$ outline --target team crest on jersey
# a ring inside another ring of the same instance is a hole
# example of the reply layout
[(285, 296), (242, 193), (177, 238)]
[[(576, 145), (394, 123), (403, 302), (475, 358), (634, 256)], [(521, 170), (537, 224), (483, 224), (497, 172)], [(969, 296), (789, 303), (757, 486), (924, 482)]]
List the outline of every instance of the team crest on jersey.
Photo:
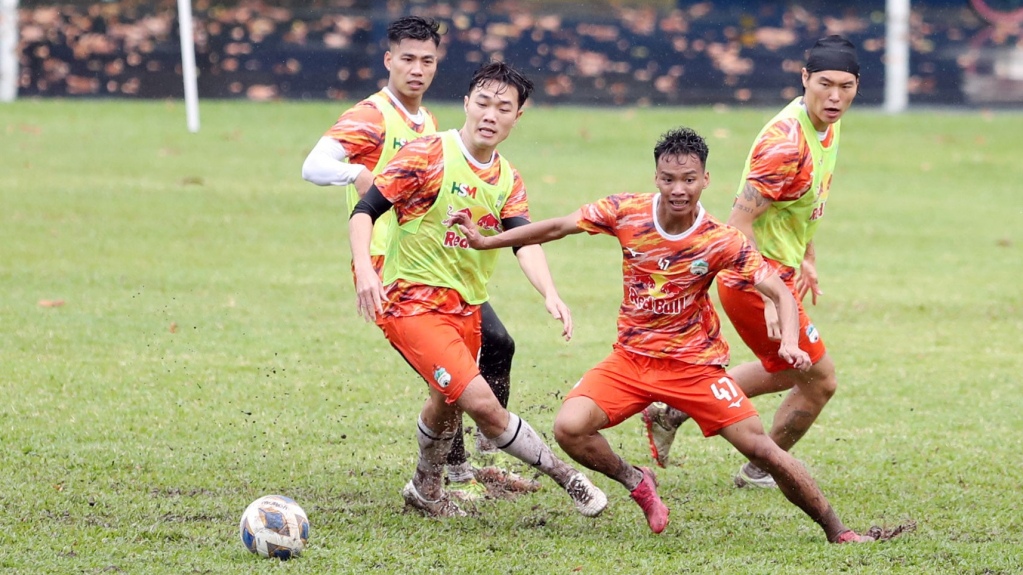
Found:
[(810, 343), (816, 343), (820, 340), (820, 336), (818, 331), (816, 327), (812, 324), (807, 326), (805, 331), (808, 339)]
[(697, 276), (701, 276), (707, 274), (709, 271), (709, 263), (702, 259), (698, 259), (691, 264), (690, 269), (690, 273)]
[(445, 368), (441, 366), (435, 365), (433, 375), (435, 380), (440, 387), (445, 388), (451, 383), (452, 377)]

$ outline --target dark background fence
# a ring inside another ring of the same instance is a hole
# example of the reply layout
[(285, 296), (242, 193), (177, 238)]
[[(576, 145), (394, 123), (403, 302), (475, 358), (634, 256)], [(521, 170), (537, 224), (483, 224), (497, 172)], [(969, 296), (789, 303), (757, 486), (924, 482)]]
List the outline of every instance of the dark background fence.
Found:
[[(775, 104), (799, 94), (798, 71), (813, 40), (829, 33), (843, 33), (859, 46), (862, 69), (860, 102), (877, 104), (883, 100), (885, 23), (884, 0), (776, 2), (730, 1), (701, 2), (643, 1), (615, 7), (605, 2), (529, 1), (376, 2), (351, 0), (217, 3), (194, 1), (199, 93), (202, 98), (297, 99), (356, 99), (376, 90), (387, 76), (382, 64), (387, 22), (403, 14), (437, 17), (444, 24), (443, 61), (429, 97), (435, 100), (460, 98), (474, 67), (490, 58), (504, 59), (526, 71), (537, 84), (536, 102), (596, 105), (627, 105), (738, 103)], [(52, 3), (24, 0), (20, 13), (20, 96), (133, 97), (149, 98), (182, 97), (176, 6), (174, 0)], [(910, 103), (935, 105), (1023, 103), (1023, 0), (936, 0), (912, 2)]]

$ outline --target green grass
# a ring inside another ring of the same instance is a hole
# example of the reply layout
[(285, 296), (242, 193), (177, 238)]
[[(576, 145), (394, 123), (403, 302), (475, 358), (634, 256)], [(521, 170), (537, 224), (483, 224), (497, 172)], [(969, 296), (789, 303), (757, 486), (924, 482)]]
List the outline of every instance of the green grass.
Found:
[[(333, 104), (204, 103), (202, 133), (187, 134), (181, 105), (162, 102), (23, 101), (0, 108), (0, 390), (0, 565), (7, 572), (242, 572), (561, 573), (734, 573), (903, 572), (1012, 573), (1021, 571), (1021, 393), (1023, 199), (1019, 197), (1021, 114), (928, 113), (892, 117), (857, 108), (848, 115), (830, 207), (817, 241), (824, 298), (812, 313), (839, 367), (840, 391), (794, 453), (808, 465), (844, 520), (854, 528), (917, 522), (917, 531), (877, 546), (828, 547), (819, 529), (777, 493), (738, 491), (730, 485), (741, 458), (725, 443), (687, 428), (676, 443), (679, 464), (659, 474), (673, 522), (662, 536), (651, 535), (623, 488), (601, 476), (595, 480), (612, 498), (607, 512), (595, 521), (578, 516), (551, 481), (535, 496), (483, 504), (480, 517), (440, 522), (402, 513), (400, 491), (415, 459), (414, 421), (426, 391), (376, 329), (355, 317), (342, 193), (302, 182), (299, 168), (308, 149), (344, 108)], [(712, 180), (703, 202), (713, 214), (725, 218), (749, 144), (772, 110), (530, 108), (502, 149), (528, 182), (534, 219), (557, 216), (612, 192), (653, 190), (652, 143), (668, 127), (686, 123), (709, 137)], [(517, 341), (512, 408), (549, 436), (560, 396), (610, 349), (621, 290), (618, 251), (612, 238), (575, 236), (546, 248), (553, 271), (578, 329), (567, 345), (509, 254), (503, 255), (492, 289), (493, 302)], [(250, 556), (237, 540), (237, 521), (248, 502), (265, 493), (290, 494), (310, 512), (312, 543), (304, 558), (279, 565)], [(648, 460), (642, 425), (632, 420), (606, 434), (628, 460)], [(461, 108), (436, 107), (444, 127), (460, 126)], [(755, 401), (768, 422), (779, 399), (773, 395)], [(728, 325), (735, 362), (751, 359)], [(65, 300), (63, 307), (41, 307), (39, 300)]]

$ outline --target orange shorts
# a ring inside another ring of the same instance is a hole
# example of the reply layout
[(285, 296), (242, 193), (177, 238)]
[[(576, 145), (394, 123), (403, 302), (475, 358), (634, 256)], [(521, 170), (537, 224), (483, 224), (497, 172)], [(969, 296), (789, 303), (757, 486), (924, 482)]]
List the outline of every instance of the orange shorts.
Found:
[[(777, 354), (781, 343), (768, 339), (766, 323), (764, 319), (764, 302), (759, 292), (753, 288), (741, 289), (726, 286), (720, 280), (716, 282), (722, 307), (739, 335), (747, 346), (757, 357), (768, 373), (776, 373), (792, 367)], [(800, 326), (799, 347), (809, 355), (812, 363), (816, 363), (824, 356), (826, 349), (824, 342), (799, 300), (795, 285), (795, 274), (793, 269), (771, 261), (781, 277), (796, 299)]]
[(477, 362), (481, 343), (480, 314), (478, 308), (473, 314), (466, 316), (438, 313), (429, 313), (411, 316), (378, 318), (378, 323), (391, 343), (417, 372), (426, 380), (428, 384), (446, 397), (446, 402), (450, 404), (456, 402), (471, 380), (480, 374)]
[(607, 427), (612, 427), (641, 411), (652, 402), (663, 402), (690, 415), (699, 425), (705, 436), (715, 435), (723, 428), (758, 414), (741, 389), (727, 375), (722, 366), (691, 364), (672, 359), (643, 356), (616, 347), (608, 357), (595, 367), (587, 372), (565, 398), (586, 397), (594, 401), (610, 419)]

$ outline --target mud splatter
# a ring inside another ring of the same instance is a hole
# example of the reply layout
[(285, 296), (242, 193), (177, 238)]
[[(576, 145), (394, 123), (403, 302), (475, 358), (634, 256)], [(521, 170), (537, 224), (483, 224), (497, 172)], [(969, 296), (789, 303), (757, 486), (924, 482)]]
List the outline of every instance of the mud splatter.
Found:
[(912, 521), (893, 527), (872, 526), (865, 534), (873, 538), (878, 541), (884, 541), (889, 540), (909, 532), (915, 531), (917, 525), (915, 521)]

